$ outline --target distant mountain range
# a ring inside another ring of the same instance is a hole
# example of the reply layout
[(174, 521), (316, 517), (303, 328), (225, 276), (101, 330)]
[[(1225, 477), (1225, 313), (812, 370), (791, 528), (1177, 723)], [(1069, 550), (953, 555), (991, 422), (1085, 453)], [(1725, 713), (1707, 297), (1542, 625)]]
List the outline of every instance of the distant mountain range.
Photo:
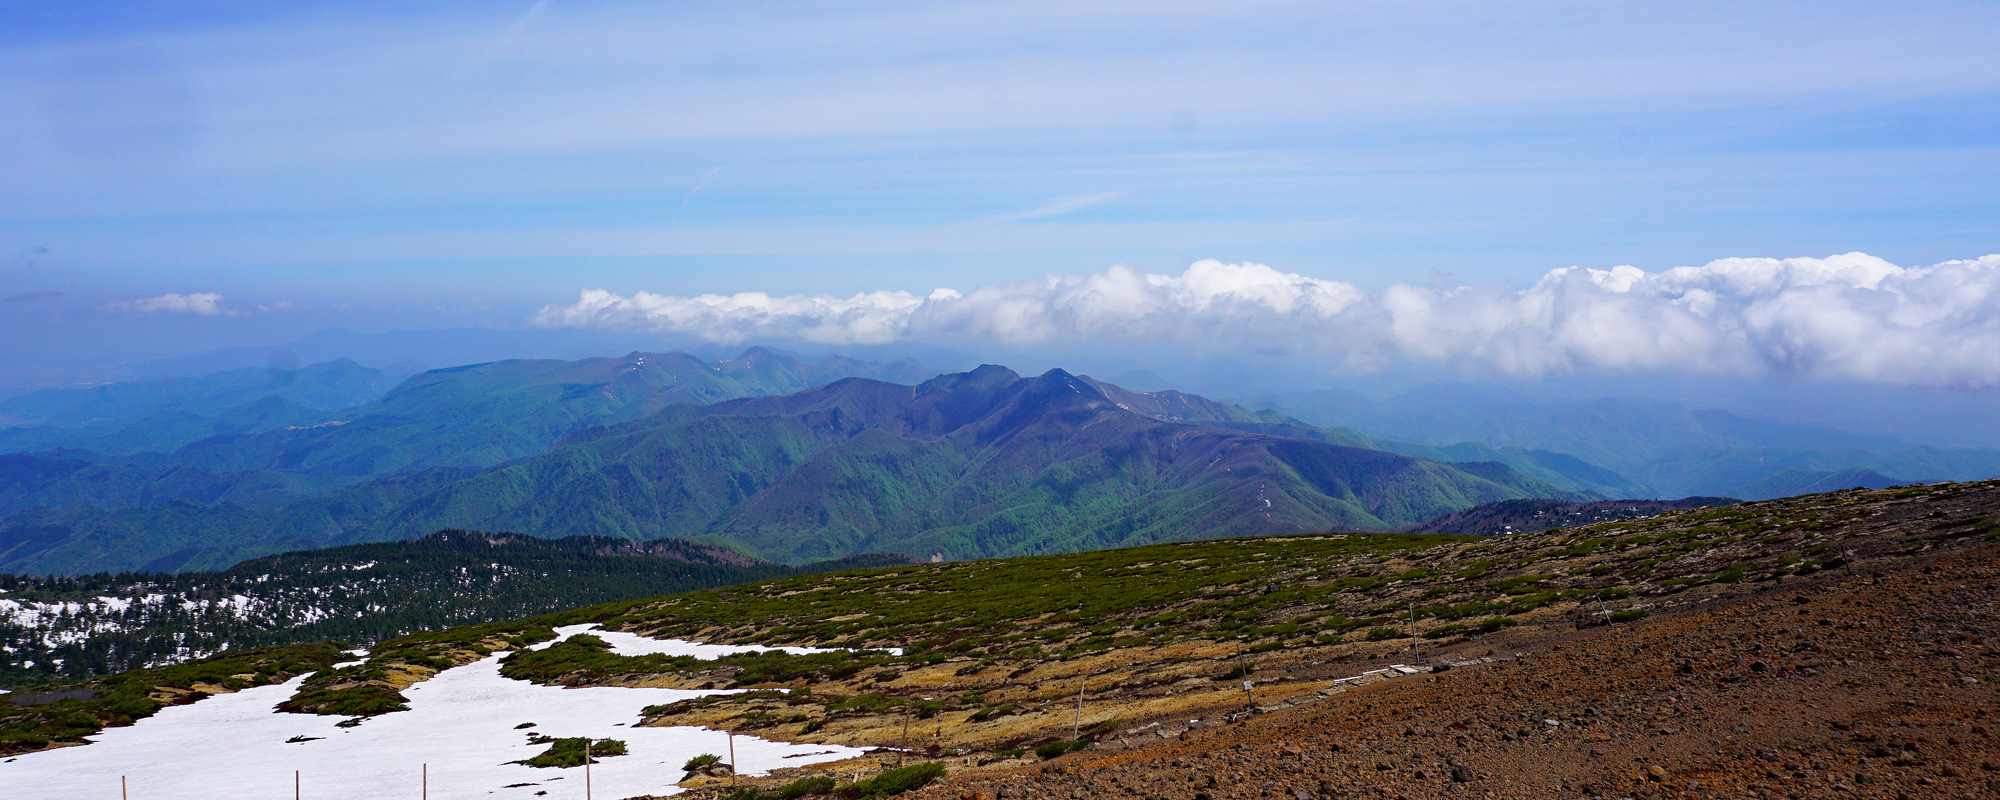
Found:
[(258, 553), (400, 538), (443, 527), (518, 530), (543, 535), (597, 534), (642, 539), (676, 536), (726, 544), (764, 558), (796, 563), (876, 550), (961, 557), (1055, 551), (1246, 532), (1394, 528), (1466, 506), (1510, 497), (1593, 497), (1594, 467), (1518, 454), (1450, 462), (1362, 447), (1345, 434), (1179, 392), (1134, 392), (1058, 370), (1028, 379), (997, 366), (899, 384), (915, 365), (804, 358), (757, 348), (714, 365), (683, 354), (634, 354), (614, 359), (497, 362), (421, 373), (370, 402), (328, 414), (318, 422), (208, 437), (167, 453), (115, 455), (72, 450), (0, 455), (0, 569), (35, 572), (217, 568)]
[(419, 631), (535, 614), (583, 605), (831, 569), (902, 563), (901, 557), (871, 555), (795, 569), (752, 559), (731, 549), (670, 539), (642, 542), (596, 537), (545, 539), (514, 534), (444, 531), (418, 539), (288, 553), (254, 559), (223, 571), (168, 574), (104, 574), (51, 578), (0, 575), (0, 685), (19, 687), (51, 679), (95, 676), (265, 645), (324, 641), (371, 642)]
[(764, 557), (793, 562), (872, 550), (968, 557), (1072, 550), (1251, 532), (1386, 528), (1494, 499), (1566, 494), (1498, 463), (1449, 464), (1258, 430), (1264, 424), (1223, 418), (1244, 415), (1199, 398), (1134, 394), (1058, 370), (1027, 379), (1001, 367), (988, 366), (911, 386), (854, 378), (793, 395), (670, 409), (651, 419), (591, 430), (546, 454), (488, 471), (427, 494), (394, 513), (392, 527), (475, 526), (562, 533), (590, 531), (637, 536), (660, 530), (730, 543)]
[(397, 377), (344, 359), (298, 369), (244, 368), (197, 377), (137, 381), (76, 388), (42, 390), (0, 401), (0, 452), (68, 448), (118, 454), (171, 450), (205, 438), (317, 423), (329, 413), (375, 400), (396, 385)]
[(1327, 419), (1357, 419), (1361, 424), (1335, 428), (1173, 390), (1142, 392), (1059, 370), (1027, 378), (995, 365), (937, 377), (913, 362), (878, 363), (754, 348), (715, 363), (682, 353), (633, 353), (617, 358), (499, 361), (426, 371), (400, 381), (348, 362), (36, 393), (0, 404), (15, 427), (0, 429), (0, 570), (37, 573), (220, 569), (248, 557), (290, 550), (399, 539), (447, 528), (514, 530), (542, 536), (601, 535), (637, 540), (678, 537), (727, 546), (763, 559), (794, 564), (876, 550), (960, 558), (1075, 550), (1242, 533), (1398, 529), (1496, 500), (1709, 495), (1752, 497), (2000, 473), (2000, 452), (1931, 449), (1631, 400), (1552, 405), (1411, 395), (1401, 412), (1292, 398)]

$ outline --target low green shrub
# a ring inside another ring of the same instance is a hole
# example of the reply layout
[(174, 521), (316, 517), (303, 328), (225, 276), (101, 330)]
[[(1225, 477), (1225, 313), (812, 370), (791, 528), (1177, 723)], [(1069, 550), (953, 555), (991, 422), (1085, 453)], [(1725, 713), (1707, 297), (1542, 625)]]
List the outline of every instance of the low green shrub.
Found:
[(568, 768), (584, 765), (587, 756), (593, 761), (627, 754), (627, 744), (621, 740), (611, 739), (600, 739), (593, 741), (587, 737), (565, 737), (546, 740), (549, 746), (545, 751), (531, 758), (514, 762), (535, 768)]

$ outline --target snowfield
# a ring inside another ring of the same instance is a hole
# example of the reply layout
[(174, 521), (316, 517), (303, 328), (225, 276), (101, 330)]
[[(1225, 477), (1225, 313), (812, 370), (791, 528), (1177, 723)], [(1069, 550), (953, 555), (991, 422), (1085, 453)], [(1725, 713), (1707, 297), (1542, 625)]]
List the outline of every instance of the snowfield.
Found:
[[(779, 651), (794, 655), (839, 652), (844, 648), (821, 648), (786, 646), (777, 647), (718, 645), (705, 644), (679, 639), (655, 639), (627, 632), (598, 630), (595, 624), (556, 627), (557, 639), (530, 648), (540, 649), (577, 633), (587, 632), (604, 640), (615, 654), (627, 656), (641, 656), (650, 654), (689, 655), (705, 660), (738, 653)], [(902, 656), (902, 648), (885, 648), (880, 651), (896, 656)]]
[[(370, 719), (355, 728), (338, 728), (339, 717), (275, 712), (275, 706), (296, 691), (305, 679), (211, 697), (189, 705), (168, 708), (129, 727), (109, 729), (91, 738), (92, 744), (27, 754), (0, 762), (0, 781), (9, 800), (70, 800), (83, 797), (117, 797), (120, 775), (129, 778), (132, 797), (161, 800), (289, 796), (294, 770), (299, 770), (304, 796), (326, 798), (416, 797), (426, 762), (432, 799), (583, 797), (584, 768), (539, 769), (508, 763), (532, 757), (547, 747), (528, 744), (528, 734), (621, 739), (630, 751), (590, 767), (594, 797), (675, 794), (685, 760), (702, 753), (729, 754), (725, 732), (697, 727), (633, 727), (645, 706), (729, 692), (598, 687), (570, 689), (540, 686), (499, 675), (500, 652), (475, 663), (447, 670), (405, 691), (411, 709)], [(801, 745), (737, 736), (734, 749), (743, 774), (849, 758), (864, 751), (836, 745)], [(705, 658), (774, 648), (717, 646), (596, 631), (622, 653), (661, 653)], [(559, 628), (561, 638), (592, 629), (593, 625)]]

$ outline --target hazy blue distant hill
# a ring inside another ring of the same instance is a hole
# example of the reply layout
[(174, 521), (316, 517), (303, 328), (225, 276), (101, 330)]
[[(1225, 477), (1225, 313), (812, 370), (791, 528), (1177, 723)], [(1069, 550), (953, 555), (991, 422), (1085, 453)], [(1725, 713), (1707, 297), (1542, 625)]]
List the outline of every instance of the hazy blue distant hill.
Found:
[(1389, 441), (1404, 441), (1427, 447), (1464, 447), (1463, 443), (1509, 451), (1546, 451), (1569, 456), (1613, 473), (1638, 491), (1616, 491), (1614, 485), (1600, 484), (1596, 490), (1613, 495), (1657, 497), (1708, 495), (1761, 498), (1795, 494), (1784, 489), (1830, 480), (1826, 486), (1846, 485), (1836, 476), (1852, 472), (1860, 485), (1939, 480), (1972, 480), (2000, 476), (2000, 450), (1917, 446), (1889, 438), (1745, 417), (1723, 411), (1694, 409), (1674, 402), (1607, 398), (1555, 401), (1497, 397), (1447, 386), (1420, 389), (1378, 401), (1350, 392), (1317, 392), (1272, 399), (1276, 408), (1319, 425), (1341, 425)]
[(374, 401), (394, 386), (396, 377), (343, 359), (295, 369), (245, 368), (195, 377), (113, 383), (83, 388), (43, 389), (0, 402), (0, 452), (76, 448), (115, 454), (171, 450), (207, 437), (271, 430), (321, 421), (329, 412)]
[[(15, 401), (21, 413), (40, 412), (49, 425), (0, 432), (25, 450), (0, 459), (0, 514), (26, 509), (82, 505), (108, 511), (182, 501), (253, 506), (328, 491), (391, 475), (434, 468), (481, 468), (545, 451), (561, 438), (584, 428), (641, 418), (673, 404), (703, 404), (731, 398), (792, 392), (855, 375), (914, 380), (924, 371), (909, 362), (877, 364), (836, 357), (805, 357), (754, 347), (735, 358), (712, 363), (684, 354), (643, 354), (573, 361), (511, 360), (428, 371), (390, 388), (358, 378), (371, 373), (344, 361), (297, 370), (238, 370), (199, 378), (117, 384), (80, 392), (40, 392)], [(161, 408), (174, 408), (178, 419), (206, 421), (161, 427)], [(121, 409), (139, 422), (105, 422)], [(276, 391), (246, 403), (237, 403), (265, 391)]]
[(510, 360), (433, 370), (411, 377), (376, 402), (350, 410), (320, 425), (213, 438), (192, 444), (177, 454), (179, 464), (220, 472), (275, 471), (298, 475), (315, 484), (338, 486), (405, 471), (435, 467), (485, 467), (544, 452), (561, 438), (585, 428), (639, 419), (678, 404), (705, 404), (727, 399), (794, 392), (853, 375), (905, 380), (922, 371), (910, 363), (876, 364), (835, 357), (805, 357), (755, 347), (732, 359), (711, 363), (684, 353), (631, 353), (622, 357), (575, 360)]
[(1854, 488), (1885, 488), (1910, 484), (1915, 482), (1885, 475), (1866, 469), (1845, 469), (1841, 470), (1786, 470), (1775, 473), (1750, 485), (1746, 496), (1759, 499), (1776, 498)]

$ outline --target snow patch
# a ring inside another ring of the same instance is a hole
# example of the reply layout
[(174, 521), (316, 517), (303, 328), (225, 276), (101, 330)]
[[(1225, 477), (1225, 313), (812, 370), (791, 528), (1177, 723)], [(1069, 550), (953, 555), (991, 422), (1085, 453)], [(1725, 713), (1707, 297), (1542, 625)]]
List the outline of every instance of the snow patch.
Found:
[[(726, 645), (706, 644), (680, 639), (655, 639), (627, 632), (602, 630), (595, 624), (583, 624), (555, 628), (557, 639), (529, 647), (532, 649), (541, 649), (580, 633), (589, 633), (606, 641), (613, 653), (626, 656), (640, 656), (654, 654), (673, 656), (690, 656), (704, 660), (711, 660), (734, 654), (778, 651), (793, 655), (804, 655), (837, 652), (856, 652), (848, 648), (822, 648), (787, 646)], [(895, 656), (902, 656), (902, 648), (886, 648), (881, 650)]]
[[(724, 732), (700, 727), (633, 727), (645, 706), (731, 692), (611, 687), (564, 689), (509, 679), (499, 675), (502, 653), (450, 670), (405, 690), (411, 709), (373, 718), (354, 728), (337, 728), (338, 717), (275, 712), (275, 706), (300, 688), (304, 677), (276, 686), (254, 688), (165, 709), (150, 718), (91, 737), (92, 744), (28, 754), (0, 764), (0, 783), (9, 786), (9, 800), (58, 800), (101, 795), (127, 775), (135, 796), (165, 800), (288, 795), (294, 769), (299, 770), (306, 794), (324, 797), (390, 797), (415, 795), (422, 765), (429, 764), (429, 796), (440, 800), (578, 795), (583, 769), (536, 769), (510, 763), (535, 756), (547, 746), (528, 744), (527, 733), (621, 739), (631, 752), (592, 766), (594, 793), (606, 797), (677, 794), (682, 762), (697, 754), (728, 754)], [(865, 752), (848, 746), (791, 744), (738, 735), (734, 744), (741, 773), (754, 776), (777, 768), (848, 759)], [(596, 634), (629, 650), (694, 655), (715, 652), (715, 646), (600, 631)], [(564, 638), (590, 626), (564, 627)], [(515, 730), (523, 722), (536, 723), (533, 729)]]

